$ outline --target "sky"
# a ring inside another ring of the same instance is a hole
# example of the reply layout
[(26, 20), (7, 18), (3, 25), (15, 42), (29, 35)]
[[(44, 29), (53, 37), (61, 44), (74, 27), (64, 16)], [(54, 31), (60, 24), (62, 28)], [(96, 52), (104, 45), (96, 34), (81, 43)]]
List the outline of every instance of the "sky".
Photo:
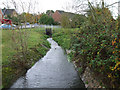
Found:
[[(55, 11), (55, 10), (63, 10), (63, 6), (65, 6), (68, 1), (70, 1), (70, 0), (36, 0), (37, 3), (35, 5), (36, 5), (36, 8), (38, 8), (36, 9), (36, 12), (45, 12), (46, 10), (54, 10)], [(7, 2), (7, 1), (9, 2), (10, 0), (0, 0), (0, 8), (3, 8), (5, 6), (2, 4), (3, 2)], [(26, 3), (26, 2), (29, 2), (30, 0), (20, 0)], [(34, 4), (35, 0), (31, 0), (31, 2), (33, 2), (32, 4)], [(19, 2), (19, 0), (15, 0), (16, 2)], [(10, 6), (11, 8), (12, 6)], [(39, 9), (37, 10), (37, 9)]]
[[(27, 11), (26, 12), (30, 10), (32, 10), (29, 12), (36, 13), (40, 12), (38, 13), (46, 12), (46, 10), (54, 10), (54, 11), (58, 10), (62, 10), (70, 12), (76, 12), (71, 8), (69, 7), (72, 7), (73, 3), (75, 3), (75, 0), (31, 0), (31, 4), (33, 5), (30, 9), (26, 8), (28, 7), (28, 3), (26, 2), (30, 2), (30, 0), (21, 0), (23, 3), (24, 1), (24, 6), (25, 10), (23, 11)], [(118, 7), (116, 3), (114, 6), (115, 7), (110, 7), (111, 13), (112, 11), (113, 16), (117, 16), (118, 11)], [(9, 2), (12, 0), (0, 0), (0, 8), (4, 8), (5, 5), (3, 5), (3, 1), (6, 5), (6, 2)], [(115, 2), (118, 2), (118, 0), (104, 0), (106, 4), (107, 5), (111, 4)], [(17, 11), (21, 12), (24, 10), (19, 6), (18, 9), (20, 9)], [(14, 0), (16, 1), (18, 5), (20, 5), (20, 0)], [(99, 0), (90, 0), (90, 1), (95, 3), (97, 1), (101, 1)], [(13, 8), (12, 4), (10, 3), (9, 3), (9, 7), (12, 8)], [(83, 0), (78, 0), (81, 1)], [(35, 5), (36, 7), (33, 6)], [(34, 8), (34, 11), (33, 9)]]

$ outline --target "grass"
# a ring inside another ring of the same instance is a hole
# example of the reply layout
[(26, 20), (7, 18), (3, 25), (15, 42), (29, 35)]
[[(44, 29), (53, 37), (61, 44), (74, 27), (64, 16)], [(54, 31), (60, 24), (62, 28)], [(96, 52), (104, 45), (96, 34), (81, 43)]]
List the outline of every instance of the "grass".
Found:
[[(13, 31), (9, 30), (3, 30), (2, 33), (2, 61), (3, 65), (4, 63), (8, 64), (9, 63), (8, 58), (12, 57), (16, 52), (16, 50), (14, 50), (13, 46), (16, 46), (12, 44), (15, 44), (15, 41), (14, 43), (12, 39)], [(35, 29), (37, 28), (33, 29), (30, 31), (29, 28), (26, 32), (28, 36), (28, 40), (27, 43), (28, 41), (27, 45), (28, 43), (28, 48), (31, 48), (40, 43), (43, 43), (43, 38), (41, 38), (43, 34), (43, 31), (42, 33), (39, 31)], [(19, 40), (19, 30), (16, 30), (14, 31), (15, 35), (14, 35), (17, 41)], [(22, 35), (25, 31), (23, 28)]]
[(63, 47), (61, 48), (68, 49), (68, 51), (71, 47), (71, 43), (72, 39), (71, 41), (72, 37), (73, 33), (74, 33), (80, 29), (78, 28), (63, 28), (59, 29), (60, 28), (53, 30), (53, 35), (52, 35), (54, 40), (61, 46)]
[(4, 63), (8, 64), (9, 63), (8, 58), (8, 57), (14, 55), (12, 54), (17, 53), (13, 50), (15, 49), (12, 49), (11, 45), (10, 45), (12, 41), (10, 38), (12, 34), (12, 32), (7, 30), (3, 31), (2, 32), (2, 61), (3, 65)]
[[(27, 69), (28, 69), (34, 65), (34, 63), (40, 59), (40, 58), (44, 56), (50, 47), (50, 46), (46, 39), (47, 39), (47, 36), (43, 33), (45, 33), (45, 29), (44, 31), (43, 28), (33, 28), (31, 29), (24, 29), (20, 31), (21, 30), (2, 30), (2, 45), (1, 43), (2, 49), (2, 69), (3, 81), (2, 79), (3, 84), (2, 88), (7, 88), (11, 86), (14, 81), (21, 75), (25, 73), (25, 68), (28, 67)], [(26, 60), (25, 61), (22, 52), (22, 47), (24, 52), (26, 48), (23, 48), (22, 45), (25, 47), (26, 44), (27, 50), (27, 51), (25, 55)], [(22, 43), (21, 41), (22, 39)], [(44, 46), (46, 47), (43, 47)], [(47, 47), (49, 48), (46, 48)]]

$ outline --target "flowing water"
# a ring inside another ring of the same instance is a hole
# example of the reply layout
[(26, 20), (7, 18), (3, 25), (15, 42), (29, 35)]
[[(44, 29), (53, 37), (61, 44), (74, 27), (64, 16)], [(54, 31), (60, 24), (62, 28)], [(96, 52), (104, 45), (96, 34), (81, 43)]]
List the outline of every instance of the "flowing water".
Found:
[(72, 63), (68, 62), (67, 57), (67, 55), (65, 54), (63, 49), (59, 46), (58, 45), (54, 40), (51, 39), (53, 38), (49, 38), (47, 39), (51, 45), (51, 48), (44, 57), (37, 62), (32, 68), (27, 71), (26, 75), (19, 78), (11, 87), (12, 88), (83, 88), (85, 87), (82, 81), (79, 77), (77, 72), (74, 67)]

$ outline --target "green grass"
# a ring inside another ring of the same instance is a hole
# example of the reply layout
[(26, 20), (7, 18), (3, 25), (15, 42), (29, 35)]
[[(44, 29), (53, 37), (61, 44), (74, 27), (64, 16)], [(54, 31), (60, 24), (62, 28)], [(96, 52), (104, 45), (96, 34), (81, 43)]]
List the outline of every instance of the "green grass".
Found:
[(14, 48), (13, 50), (10, 44), (12, 43), (12, 42), (11, 38), (10, 38), (12, 34), (12, 32), (7, 30), (3, 30), (5, 31), (2, 31), (2, 63), (7, 63), (8, 64), (9, 63), (8, 58), (10, 56), (11, 56), (15, 53), (16, 53), (14, 50)]
[[(18, 44), (14, 42), (13, 43), (12, 36), (14, 36), (17, 42), (18, 41), (19, 41), (20, 36), (19, 33), (21, 31), (17, 30), (13, 30), (15, 31), (9, 30), (3, 30), (2, 33), (2, 61), (3, 65), (4, 63), (8, 64), (9, 62), (8, 58), (11, 58), (16, 52), (14, 49), (14, 47)], [(40, 28), (41, 29), (36, 28), (31, 30), (29, 29), (26, 30), (27, 35), (28, 39), (27, 37), (27, 42), (28, 48), (31, 48), (40, 43), (43, 43), (43, 37), (42, 39), (43, 35), (43, 32), (39, 31), (40, 30), (44, 30)], [(25, 29), (22, 30), (22, 35), (25, 33)], [(23, 38), (25, 37), (23, 36), (22, 36)]]
[(66, 49), (70, 49), (71, 47), (72, 36), (73, 34), (74, 33), (80, 29), (78, 28), (60, 28), (53, 30), (53, 35), (52, 35), (54, 40), (61, 46), (62, 46), (62, 48)]

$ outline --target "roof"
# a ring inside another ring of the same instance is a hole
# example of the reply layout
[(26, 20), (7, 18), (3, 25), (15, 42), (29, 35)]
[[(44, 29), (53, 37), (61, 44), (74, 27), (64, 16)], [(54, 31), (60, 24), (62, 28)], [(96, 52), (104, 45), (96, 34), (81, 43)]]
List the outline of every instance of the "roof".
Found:
[(57, 10), (61, 15), (64, 14), (68, 15), (71, 19), (75, 14), (76, 13), (66, 12), (61, 10)]
[(4, 9), (6, 8), (2, 9), (2, 11), (4, 15), (8, 15), (12, 14), (15, 10), (16, 9)]
[(56, 10), (61, 14), (65, 13), (63, 12), (65, 11), (60, 10)]

